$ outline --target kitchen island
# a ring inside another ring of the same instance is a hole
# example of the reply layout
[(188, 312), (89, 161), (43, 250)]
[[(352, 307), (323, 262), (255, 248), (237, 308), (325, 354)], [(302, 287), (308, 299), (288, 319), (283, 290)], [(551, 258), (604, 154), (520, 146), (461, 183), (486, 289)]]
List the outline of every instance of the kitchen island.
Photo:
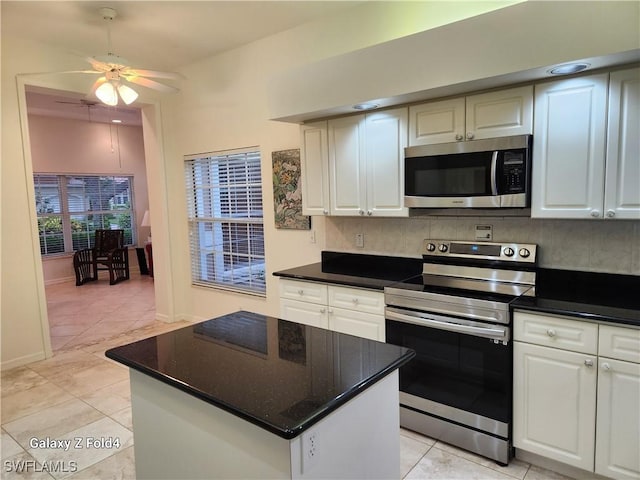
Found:
[(237, 312), (106, 351), (107, 357), (130, 367), (135, 456), (137, 478), (300, 478), (398, 478), (400, 474), (398, 369), (415, 355), (408, 349), (248, 312)]

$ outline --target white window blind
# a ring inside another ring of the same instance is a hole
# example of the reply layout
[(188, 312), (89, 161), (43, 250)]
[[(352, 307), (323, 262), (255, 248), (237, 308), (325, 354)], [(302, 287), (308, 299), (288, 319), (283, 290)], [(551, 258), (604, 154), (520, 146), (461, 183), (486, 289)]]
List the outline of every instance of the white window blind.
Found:
[(125, 244), (132, 245), (135, 241), (135, 231), (133, 219), (133, 176), (67, 175), (35, 174), (34, 178), (36, 210), (37, 212), (41, 251), (42, 255), (51, 255), (93, 247), (96, 229), (123, 229), (125, 234)]
[(204, 154), (185, 157), (185, 168), (191, 259), (192, 283), (198, 285), (221, 287), (238, 291), (264, 295), (266, 290), (262, 193), (260, 154), (256, 148)]

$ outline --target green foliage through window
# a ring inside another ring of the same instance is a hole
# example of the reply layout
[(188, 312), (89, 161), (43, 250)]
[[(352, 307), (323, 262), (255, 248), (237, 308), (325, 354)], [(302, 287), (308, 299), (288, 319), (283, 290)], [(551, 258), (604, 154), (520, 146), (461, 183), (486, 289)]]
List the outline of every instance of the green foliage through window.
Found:
[(131, 245), (135, 243), (135, 231), (133, 219), (133, 176), (65, 175), (52, 175), (34, 174), (36, 212), (38, 216), (38, 224), (41, 251), (43, 255), (59, 254), (93, 246), (96, 229), (125, 229), (125, 243)]

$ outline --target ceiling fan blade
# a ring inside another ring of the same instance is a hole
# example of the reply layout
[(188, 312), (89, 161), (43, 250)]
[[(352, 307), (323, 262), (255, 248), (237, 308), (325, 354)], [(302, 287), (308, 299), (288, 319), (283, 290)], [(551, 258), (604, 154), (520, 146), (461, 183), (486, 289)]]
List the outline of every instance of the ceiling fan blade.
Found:
[(146, 77), (158, 78), (177, 79), (184, 78), (181, 74), (170, 72), (155, 71), (151, 70), (126, 68), (122, 72), (123, 75), (132, 75)]
[(90, 63), (93, 68), (99, 72), (97, 73), (101, 73), (112, 70), (111, 69), (111, 67), (107, 64), (96, 59), (92, 57), (86, 57), (85, 60)]
[(90, 74), (102, 74), (103, 72), (96, 71), (92, 70), (77, 70), (73, 71), (41, 72), (37, 72), (21, 73), (16, 76), (27, 76), (48, 75), (71, 74), (79, 73)]
[(177, 88), (163, 84), (147, 78), (135, 76), (130, 77), (126, 76), (126, 80), (132, 83), (163, 92), (168, 93), (172, 93), (180, 91)]

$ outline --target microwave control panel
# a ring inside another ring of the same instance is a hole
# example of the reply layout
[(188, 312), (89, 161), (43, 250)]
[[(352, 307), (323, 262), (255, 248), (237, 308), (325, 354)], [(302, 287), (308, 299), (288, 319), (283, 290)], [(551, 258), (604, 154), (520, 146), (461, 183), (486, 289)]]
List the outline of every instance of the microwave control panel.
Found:
[(501, 193), (509, 194), (514, 193), (525, 193), (527, 176), (525, 158), (526, 153), (522, 150), (517, 150), (515, 151), (504, 151), (503, 154), (502, 164)]

